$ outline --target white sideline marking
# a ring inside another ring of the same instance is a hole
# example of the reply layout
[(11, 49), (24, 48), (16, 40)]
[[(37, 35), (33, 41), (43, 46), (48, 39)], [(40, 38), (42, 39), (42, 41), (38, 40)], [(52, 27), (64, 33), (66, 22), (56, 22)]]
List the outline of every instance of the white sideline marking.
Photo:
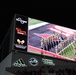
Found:
[(43, 22), (38, 24), (28, 26), (29, 31), (30, 30), (38, 27), (43, 26), (47, 24), (51, 24), (47, 22)]
[(62, 52), (63, 51), (72, 44), (74, 43), (74, 41), (66, 47), (58, 53), (58, 54)]

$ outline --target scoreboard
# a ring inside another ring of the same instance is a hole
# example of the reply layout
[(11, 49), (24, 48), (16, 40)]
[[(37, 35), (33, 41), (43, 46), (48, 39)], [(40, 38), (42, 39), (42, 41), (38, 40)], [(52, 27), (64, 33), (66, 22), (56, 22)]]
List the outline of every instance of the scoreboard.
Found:
[(76, 44), (76, 40), (75, 42), (76, 36), (76, 30), (74, 29), (69, 28), (61, 26), (47, 22), (31, 18), (27, 16), (24, 16), (19, 14), (15, 14), (13, 22), (15, 24), (12, 24), (12, 29), (13, 33), (11, 34), (12, 38), (12, 50), (14, 50), (18, 51), (31, 53), (43, 55), (46, 56), (44, 55), (57, 58), (62, 59), (68, 60), (75, 61), (76, 55), (76, 50), (75, 52)]

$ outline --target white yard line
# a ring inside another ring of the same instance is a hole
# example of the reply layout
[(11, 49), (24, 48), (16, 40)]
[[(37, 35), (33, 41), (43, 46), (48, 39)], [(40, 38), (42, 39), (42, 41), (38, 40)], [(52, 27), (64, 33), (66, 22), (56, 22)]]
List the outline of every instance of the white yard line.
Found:
[(74, 41), (66, 47), (57, 54), (59, 54), (72, 44), (74, 43)]
[(38, 27), (43, 26), (50, 23), (44, 22), (43, 22), (38, 24), (28, 26), (29, 31), (30, 30)]

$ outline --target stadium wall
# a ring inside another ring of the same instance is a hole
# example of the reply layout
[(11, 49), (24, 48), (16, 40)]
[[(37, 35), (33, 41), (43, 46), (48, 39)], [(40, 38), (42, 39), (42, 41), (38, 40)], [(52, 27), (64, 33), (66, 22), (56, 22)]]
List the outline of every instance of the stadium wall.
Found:
[(11, 52), (0, 64), (0, 75), (5, 75), (5, 71), (6, 67), (11, 67), (12, 54)]
[(6, 70), (5, 75), (16, 75), (14, 74), (13, 74), (9, 72), (7, 72)]

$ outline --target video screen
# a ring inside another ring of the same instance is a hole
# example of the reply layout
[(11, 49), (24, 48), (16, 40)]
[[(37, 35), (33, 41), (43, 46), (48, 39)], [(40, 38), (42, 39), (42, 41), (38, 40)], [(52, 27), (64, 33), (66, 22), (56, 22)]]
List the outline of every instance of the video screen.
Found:
[(74, 29), (69, 28), (62, 26), (47, 22), (46, 22), (32, 18), (29, 18), (28, 21), (29, 22), (28, 25), (28, 35), (29, 33), (28, 38), (28, 52), (32, 52), (33, 53), (45, 55), (57, 58), (69, 60), (76, 61), (76, 30)]

